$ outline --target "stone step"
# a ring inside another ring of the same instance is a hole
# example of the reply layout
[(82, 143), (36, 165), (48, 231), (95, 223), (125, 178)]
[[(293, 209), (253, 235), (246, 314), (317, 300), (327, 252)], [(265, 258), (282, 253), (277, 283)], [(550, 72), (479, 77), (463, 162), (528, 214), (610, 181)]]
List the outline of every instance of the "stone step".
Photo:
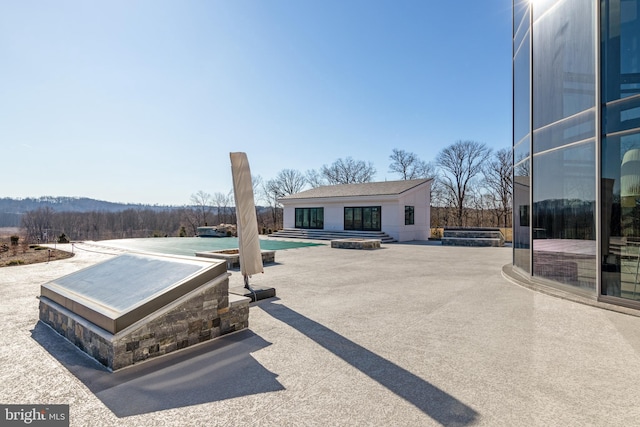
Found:
[(344, 238), (375, 238), (383, 240), (391, 240), (392, 238), (387, 235), (360, 235), (344, 233), (316, 233), (312, 234), (302, 233), (275, 233), (270, 236), (277, 237), (297, 237), (302, 238), (321, 239), (325, 239), (330, 240)]
[(440, 240), (443, 246), (457, 246), (480, 247), (499, 247), (504, 246), (504, 240), (497, 238), (473, 238), (451, 237), (444, 237)]
[(503, 238), (501, 231), (495, 231), (471, 230), (450, 230), (444, 229), (444, 237), (449, 237), (472, 238)]
[(380, 239), (382, 243), (389, 243), (397, 241), (384, 232), (366, 231), (341, 231), (319, 230), (297, 229), (289, 229), (280, 230), (269, 235), (273, 237), (292, 238), (298, 238), (320, 240), (330, 240), (350, 238)]

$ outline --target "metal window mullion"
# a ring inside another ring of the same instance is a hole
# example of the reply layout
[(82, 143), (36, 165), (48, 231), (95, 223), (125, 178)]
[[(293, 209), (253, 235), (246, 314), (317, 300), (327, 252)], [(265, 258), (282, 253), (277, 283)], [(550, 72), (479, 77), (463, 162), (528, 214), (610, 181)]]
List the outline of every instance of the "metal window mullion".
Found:
[(530, 146), (529, 155), (529, 238), (529, 246), (530, 250), (529, 257), (530, 258), (529, 275), (534, 277), (534, 248), (533, 235), (534, 223), (533, 219), (534, 211), (533, 197), (534, 183), (534, 168), (533, 155), (534, 131), (533, 127), (534, 103), (533, 82), (534, 78), (534, 57), (533, 53), (534, 45), (534, 33), (533, 2), (529, 2), (529, 33), (530, 37), (529, 56), (530, 63), (529, 76), (529, 100), (530, 104), (529, 109), (530, 135), (529, 142)]
[(596, 118), (595, 122), (596, 154), (596, 169), (595, 173), (596, 179), (596, 197), (595, 216), (596, 238), (596, 298), (600, 298), (602, 287), (602, 231), (601, 214), (602, 204), (601, 185), (602, 167), (601, 162), (602, 156), (601, 152), (602, 148), (602, 84), (601, 75), (602, 71), (601, 66), (601, 33), (602, 29), (601, 14), (601, 0), (594, 0), (593, 5), (595, 8), (594, 18), (595, 22), (595, 83)]

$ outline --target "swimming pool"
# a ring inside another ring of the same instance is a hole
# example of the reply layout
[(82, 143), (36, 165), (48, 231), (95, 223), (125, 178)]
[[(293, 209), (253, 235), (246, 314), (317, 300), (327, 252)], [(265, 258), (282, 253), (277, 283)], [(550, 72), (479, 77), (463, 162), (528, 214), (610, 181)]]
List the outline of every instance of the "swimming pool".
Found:
[[(104, 240), (96, 243), (104, 246), (129, 250), (159, 253), (166, 254), (188, 256), (195, 256), (196, 252), (219, 250), (238, 248), (238, 238), (234, 237), (218, 238), (184, 237), (166, 237), (164, 238), (143, 238)], [(307, 242), (272, 240), (260, 239), (260, 247), (264, 250), (282, 250), (293, 249), (302, 247), (323, 245), (324, 244)]]

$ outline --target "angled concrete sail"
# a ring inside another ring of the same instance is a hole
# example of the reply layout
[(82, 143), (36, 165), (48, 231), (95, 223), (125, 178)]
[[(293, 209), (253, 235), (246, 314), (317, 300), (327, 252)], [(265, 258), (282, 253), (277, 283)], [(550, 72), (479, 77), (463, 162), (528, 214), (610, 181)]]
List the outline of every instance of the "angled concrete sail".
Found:
[(237, 229), (239, 244), (239, 252), (241, 273), (245, 278), (257, 273), (263, 273), (263, 268), (253, 190), (252, 180), (248, 161), (246, 153), (240, 152), (230, 153), (232, 170), (237, 222)]

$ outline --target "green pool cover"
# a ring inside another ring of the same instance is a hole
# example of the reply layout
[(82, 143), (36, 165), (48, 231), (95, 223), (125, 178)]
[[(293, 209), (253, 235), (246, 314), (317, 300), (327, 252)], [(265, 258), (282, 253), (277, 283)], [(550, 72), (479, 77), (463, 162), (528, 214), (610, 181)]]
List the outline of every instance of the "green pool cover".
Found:
[[(230, 249), (238, 248), (238, 239), (234, 237), (222, 238), (184, 237), (186, 238), (171, 237), (166, 238), (149, 238), (106, 240), (98, 242), (101, 245), (129, 250), (188, 256), (194, 256), (196, 252)], [(302, 247), (323, 245), (319, 243), (315, 243), (292, 241), (268, 240), (261, 239), (260, 244), (262, 250), (280, 250), (293, 249)]]

